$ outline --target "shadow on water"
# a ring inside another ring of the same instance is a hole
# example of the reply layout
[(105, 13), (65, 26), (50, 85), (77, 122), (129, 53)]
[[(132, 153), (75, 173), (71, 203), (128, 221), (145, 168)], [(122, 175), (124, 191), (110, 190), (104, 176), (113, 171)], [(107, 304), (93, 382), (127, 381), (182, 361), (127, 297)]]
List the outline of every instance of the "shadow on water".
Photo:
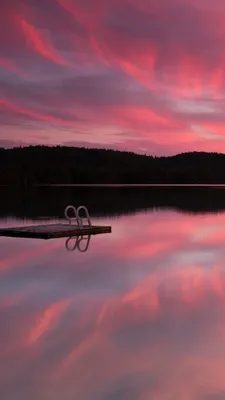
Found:
[(225, 210), (225, 189), (212, 187), (117, 187), (45, 187), (26, 192), (14, 191), (13, 189), (5, 188), (0, 188), (0, 217), (9, 217), (37, 219), (46, 218), (63, 217), (65, 207), (69, 204), (78, 205), (84, 204), (89, 210), (92, 216), (115, 216), (125, 214), (131, 214), (142, 210), (173, 209), (181, 212), (194, 213), (217, 213)]

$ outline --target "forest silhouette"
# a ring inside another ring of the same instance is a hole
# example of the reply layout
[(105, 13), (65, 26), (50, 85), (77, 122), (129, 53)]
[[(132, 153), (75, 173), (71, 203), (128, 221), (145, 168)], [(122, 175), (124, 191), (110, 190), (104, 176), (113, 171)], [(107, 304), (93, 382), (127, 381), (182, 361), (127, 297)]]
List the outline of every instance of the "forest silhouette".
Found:
[(113, 150), (80, 148), (58, 146), (54, 147), (42, 146), (31, 146), (8, 149), (0, 148), (0, 185), (27, 187), (49, 184), (225, 184), (225, 154), (214, 153), (196, 152), (184, 153), (173, 156), (163, 157), (157, 157)]

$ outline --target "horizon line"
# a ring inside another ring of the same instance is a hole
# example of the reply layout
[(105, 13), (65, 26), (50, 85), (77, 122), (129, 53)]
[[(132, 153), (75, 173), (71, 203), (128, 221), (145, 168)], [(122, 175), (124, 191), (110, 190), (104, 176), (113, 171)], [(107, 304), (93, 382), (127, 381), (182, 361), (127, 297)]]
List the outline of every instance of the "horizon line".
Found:
[(162, 158), (166, 158), (179, 156), (180, 155), (197, 153), (198, 154), (210, 154), (221, 155), (225, 155), (225, 153), (221, 152), (199, 151), (194, 150), (177, 153), (170, 155), (155, 155), (144, 153), (138, 153), (133, 151), (116, 149), (114, 148), (90, 147), (80, 146), (72, 146), (60, 144), (51, 145), (43, 144), (25, 144), (27, 145), (23, 145), (8, 147), (1, 147), (0, 145), (0, 150), (4, 150), (7, 151), (21, 149), (33, 147), (32, 148), (42, 147), (49, 148), (54, 148), (61, 147), (59, 148), (80, 149), (89, 150), (108, 151), (112, 151), (122, 153), (132, 154), (145, 157)]

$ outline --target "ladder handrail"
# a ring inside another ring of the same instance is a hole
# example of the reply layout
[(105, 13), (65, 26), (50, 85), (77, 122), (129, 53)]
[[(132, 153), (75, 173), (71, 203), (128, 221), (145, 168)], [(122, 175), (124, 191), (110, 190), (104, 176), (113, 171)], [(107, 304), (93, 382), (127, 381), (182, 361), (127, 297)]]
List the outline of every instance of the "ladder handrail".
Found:
[[(78, 226), (83, 226), (84, 224), (83, 219), (86, 218), (88, 222), (88, 225), (91, 226), (92, 224), (90, 218), (89, 212), (87, 208), (83, 205), (79, 206), (77, 209), (72, 205), (68, 205), (65, 209), (64, 214), (66, 219), (68, 219), (70, 224), (71, 224), (73, 220), (76, 220)], [(69, 216), (68, 213), (69, 210), (72, 210), (74, 214), (74, 217)], [(80, 216), (81, 209), (85, 211), (85, 216), (83, 217)]]
[[(66, 218), (67, 220), (68, 218), (70, 225), (74, 219), (75, 220), (76, 220), (78, 226), (82, 225), (81, 221), (79, 219), (76, 208), (72, 205), (68, 205), (65, 209), (64, 214)], [(71, 209), (73, 211), (74, 215), (74, 217), (72, 217), (68, 215), (68, 211)]]
[(83, 210), (85, 211), (87, 222), (88, 220), (88, 225), (91, 226), (92, 224), (91, 222), (89, 213), (87, 207), (86, 207), (83, 205), (82, 205), (78, 207), (77, 210), (77, 216), (79, 219), (79, 221), (80, 219), (83, 226), (83, 220), (81, 216), (80, 218), (80, 211)]

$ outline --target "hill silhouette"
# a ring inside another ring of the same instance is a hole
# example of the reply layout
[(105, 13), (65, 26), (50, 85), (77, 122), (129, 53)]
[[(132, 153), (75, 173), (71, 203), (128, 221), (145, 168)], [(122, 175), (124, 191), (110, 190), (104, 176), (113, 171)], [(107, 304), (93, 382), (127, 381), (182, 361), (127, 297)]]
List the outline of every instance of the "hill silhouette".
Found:
[(52, 184), (127, 184), (135, 183), (142, 184), (225, 184), (225, 154), (214, 153), (196, 152), (184, 153), (173, 156), (165, 157), (157, 157), (113, 150), (80, 148), (56, 146), (57, 147), (39, 146), (29, 146), (29, 147), (6, 149), (0, 148), (0, 185), (30, 187), (35, 185)]

